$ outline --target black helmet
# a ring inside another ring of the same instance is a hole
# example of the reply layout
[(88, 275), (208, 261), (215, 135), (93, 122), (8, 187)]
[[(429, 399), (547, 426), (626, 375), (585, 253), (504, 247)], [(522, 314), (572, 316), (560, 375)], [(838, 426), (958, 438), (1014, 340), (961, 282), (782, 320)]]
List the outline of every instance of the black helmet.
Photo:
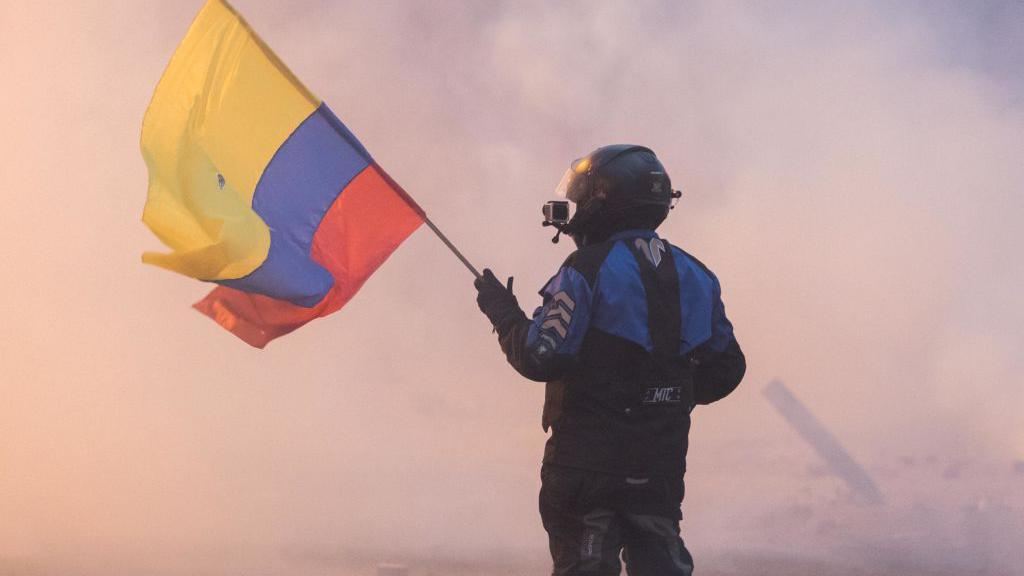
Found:
[(630, 229), (656, 229), (667, 216), (673, 202), (681, 194), (673, 191), (669, 176), (651, 149), (642, 146), (621, 144), (601, 147), (586, 156), (574, 161), (558, 186), (557, 194), (576, 204), (575, 216), (562, 228), (580, 246), (597, 243), (620, 231)]

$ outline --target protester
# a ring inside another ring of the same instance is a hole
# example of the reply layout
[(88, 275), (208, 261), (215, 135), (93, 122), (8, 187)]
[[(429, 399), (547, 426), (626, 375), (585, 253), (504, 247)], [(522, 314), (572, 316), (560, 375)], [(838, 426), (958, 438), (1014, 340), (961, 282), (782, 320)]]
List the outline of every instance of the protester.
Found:
[(734, 390), (745, 373), (745, 359), (724, 311), (719, 280), (703, 263), (655, 233), (679, 197), (660, 161), (649, 148), (631, 145), (605, 146), (574, 162), (559, 186), (559, 193), (576, 206), (572, 219), (554, 216), (559, 210), (544, 210), (549, 224), (572, 237), (578, 247), (542, 290), (543, 305), (528, 319), (513, 293), (511, 277), (505, 286), (487, 269), (476, 282), (478, 305), (491, 322), (510, 364), (527, 379), (548, 382), (542, 422), (551, 435), (546, 445), (541, 473), (540, 513), (548, 535), (555, 576), (620, 574), (620, 552), (630, 576), (692, 575), (693, 561), (679, 533), (691, 412), (695, 405), (715, 402)]

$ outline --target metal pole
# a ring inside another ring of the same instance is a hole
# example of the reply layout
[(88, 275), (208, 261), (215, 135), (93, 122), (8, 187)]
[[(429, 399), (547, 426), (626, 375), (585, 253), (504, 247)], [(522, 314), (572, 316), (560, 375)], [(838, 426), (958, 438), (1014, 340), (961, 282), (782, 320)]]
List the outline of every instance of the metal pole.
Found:
[(762, 391), (767, 399), (795, 430), (826, 462), (834, 473), (869, 504), (881, 504), (885, 502), (884, 496), (869, 474), (845, 449), (840, 443), (810, 411), (806, 406), (797, 399), (781, 381), (776, 380), (769, 383)]
[(425, 223), (435, 234), (452, 252), (465, 266), (468, 270), (472, 272), (476, 278), (480, 278), (481, 274), (477, 270), (463, 255), (455, 246), (436, 226), (428, 217), (424, 216)]

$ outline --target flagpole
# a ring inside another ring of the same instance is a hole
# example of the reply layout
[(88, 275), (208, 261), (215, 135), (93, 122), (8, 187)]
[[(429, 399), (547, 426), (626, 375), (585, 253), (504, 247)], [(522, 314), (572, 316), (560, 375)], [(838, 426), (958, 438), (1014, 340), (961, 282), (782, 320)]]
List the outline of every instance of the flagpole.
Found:
[(424, 220), (426, 224), (434, 233), (451, 251), (462, 263), (467, 269), (473, 273), (476, 278), (480, 278), (481, 274), (477, 270), (457, 248), (437, 227), (429, 218), (424, 215)]

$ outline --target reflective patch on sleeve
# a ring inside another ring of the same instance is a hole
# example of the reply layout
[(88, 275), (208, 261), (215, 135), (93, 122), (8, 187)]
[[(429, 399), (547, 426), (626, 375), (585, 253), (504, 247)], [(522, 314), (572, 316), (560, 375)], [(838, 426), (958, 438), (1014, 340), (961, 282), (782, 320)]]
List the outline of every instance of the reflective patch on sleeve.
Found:
[(575, 303), (573, 299), (564, 291), (560, 291), (552, 297), (552, 304), (564, 306), (570, 313), (575, 309)]
[(575, 302), (564, 290), (554, 295), (546, 306), (544, 315), (540, 328), (542, 334), (547, 334), (551, 336), (557, 335), (556, 343), (559, 343), (567, 337), (569, 326), (572, 320), (572, 313), (575, 308)]
[(534, 312), (526, 339), (526, 347), (530, 349), (530, 354), (537, 356), (572, 356), (578, 353), (589, 325), (590, 303), (594, 293), (585, 278), (576, 270), (570, 267), (562, 267), (548, 282), (540, 292), (543, 297), (543, 304)]
[(538, 359), (545, 359), (553, 353), (558, 344), (554, 338), (550, 334), (542, 332), (539, 337), (538, 340), (533, 349), (534, 356)]
[(541, 330), (552, 329), (559, 333), (560, 337), (564, 339), (567, 334), (568, 327), (571, 320), (571, 313), (563, 308), (559, 308), (549, 311), (541, 325)]

